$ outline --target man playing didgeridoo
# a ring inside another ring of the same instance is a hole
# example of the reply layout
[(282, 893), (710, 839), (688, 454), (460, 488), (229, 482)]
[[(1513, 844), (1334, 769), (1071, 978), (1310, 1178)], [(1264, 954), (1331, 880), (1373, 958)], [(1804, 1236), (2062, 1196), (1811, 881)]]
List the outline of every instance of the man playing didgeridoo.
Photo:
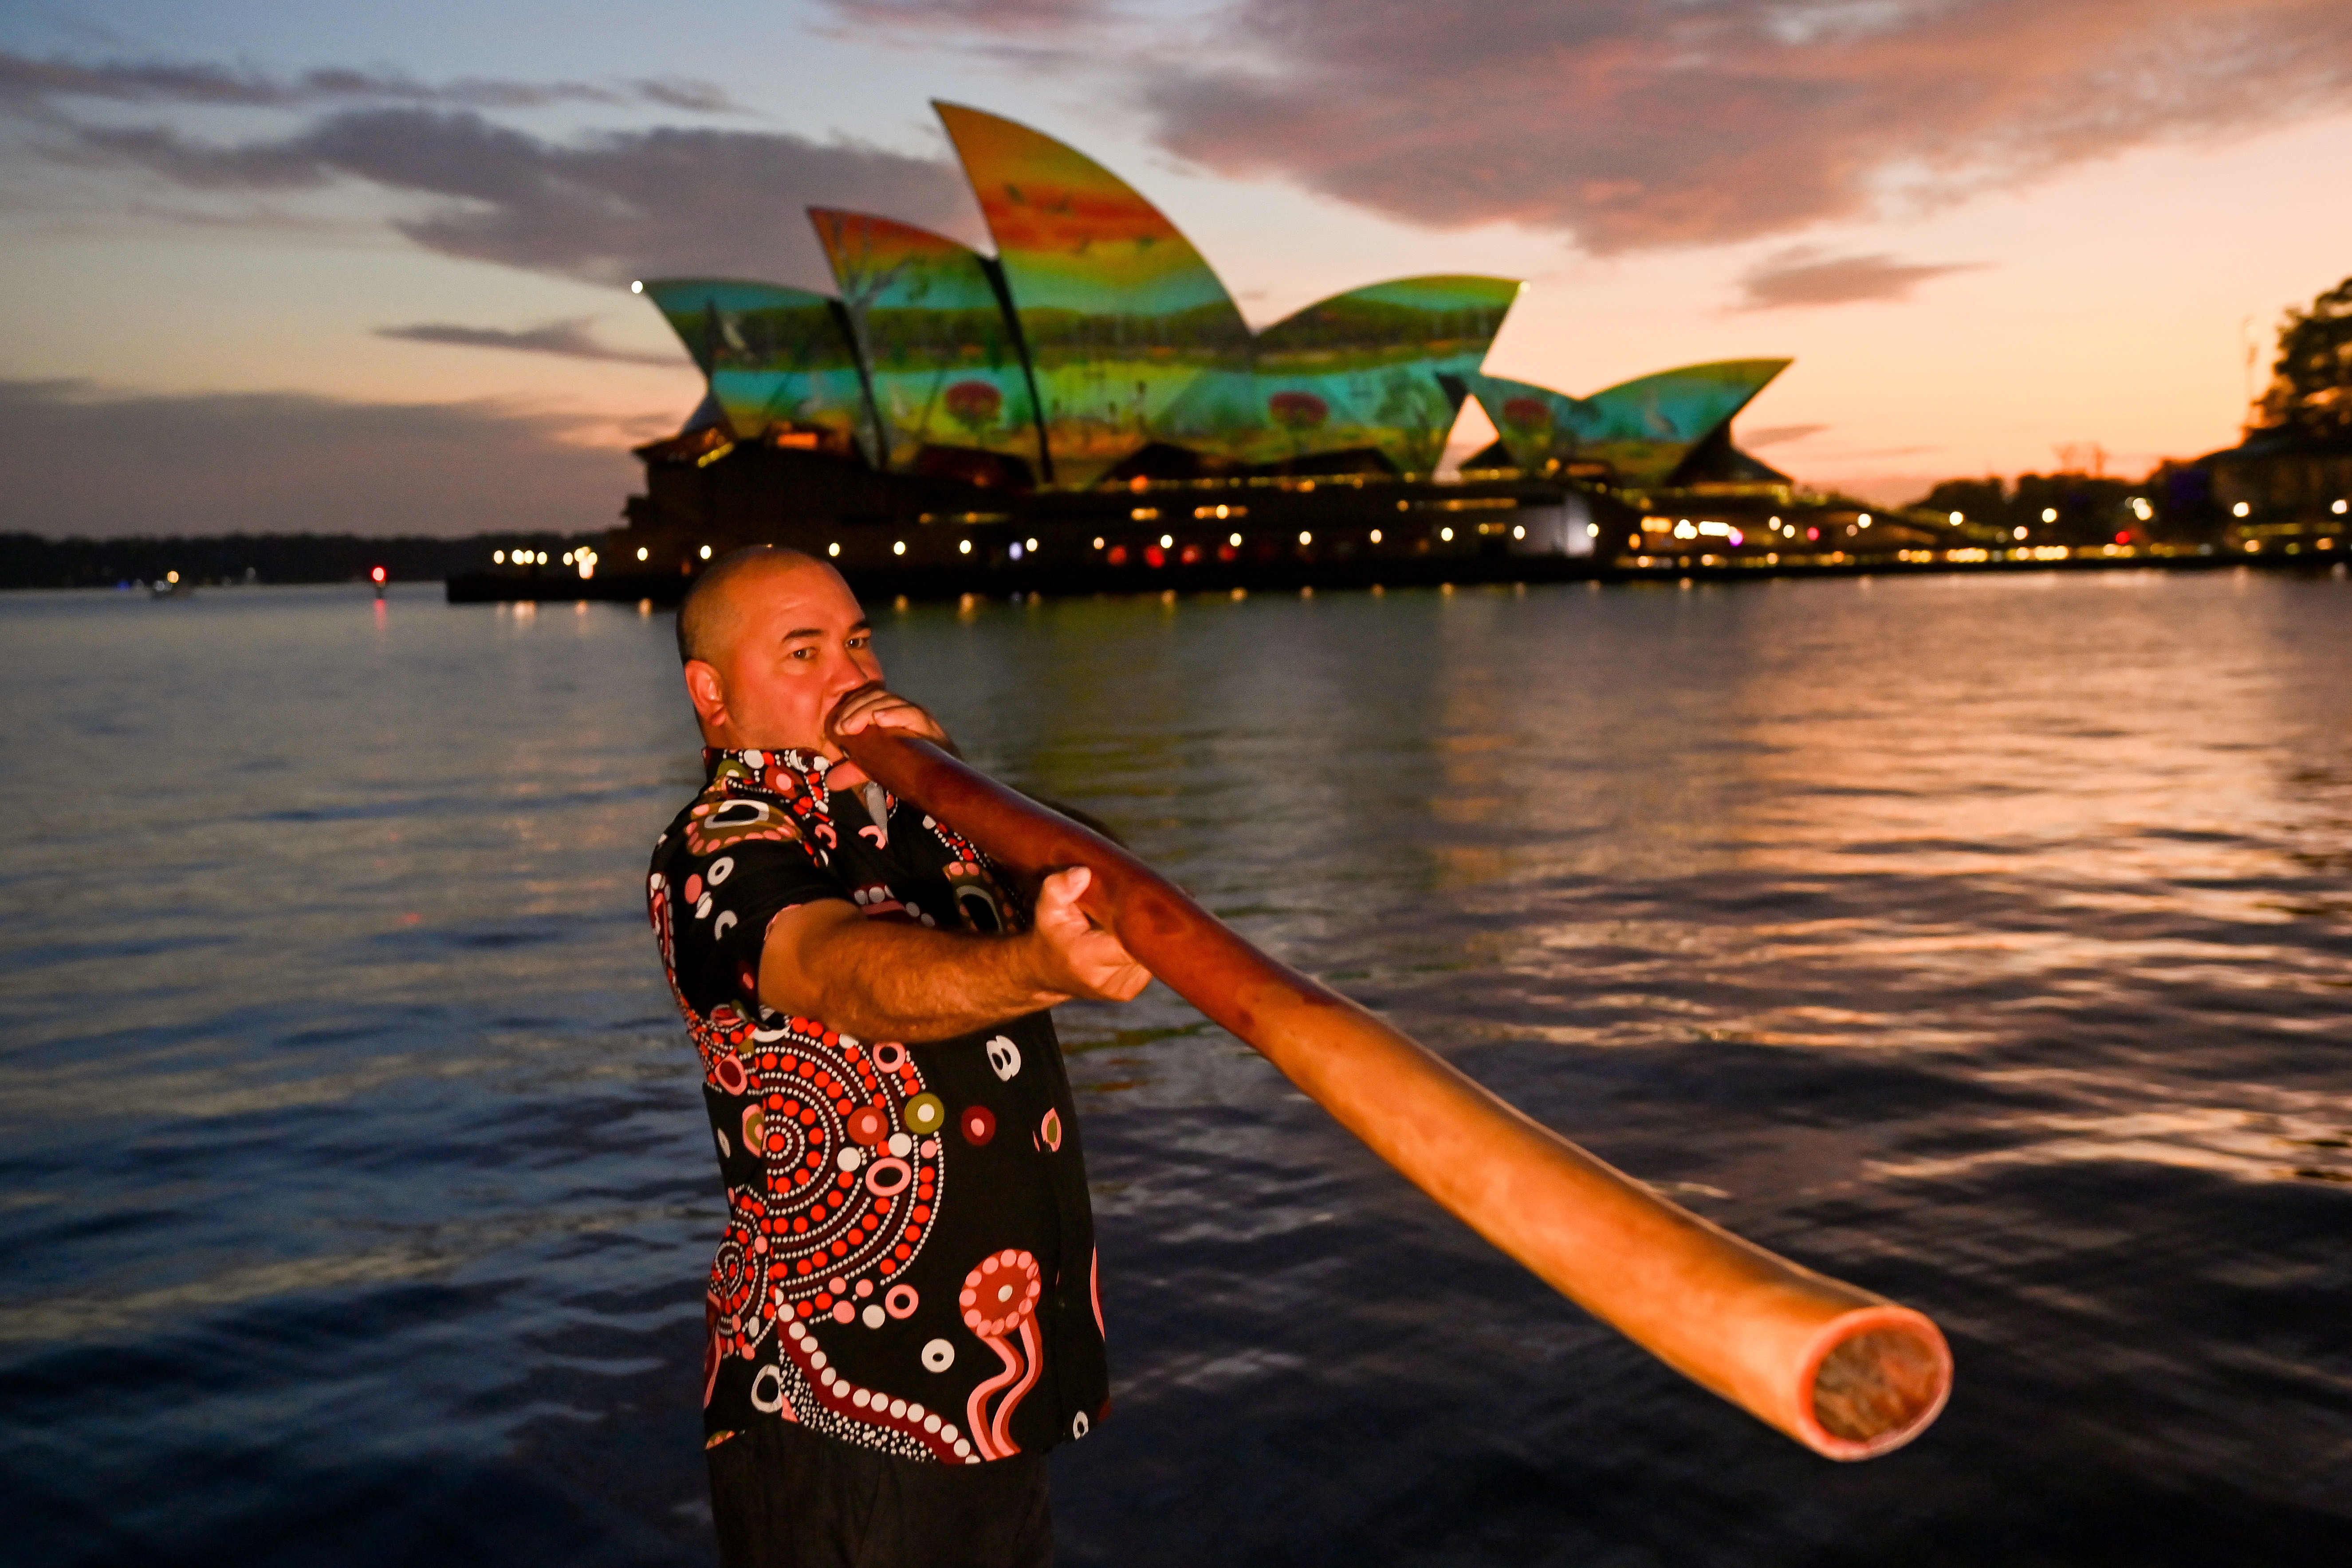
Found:
[(953, 827), (887, 795), (826, 741), (824, 721), (845, 697), (842, 731), (881, 725), (949, 744), (929, 714), (884, 689), (863, 611), (831, 567), (795, 552), (756, 548), (727, 556), (702, 574), (678, 612), (678, 646), (705, 745), (707, 784), (656, 842), (648, 882), (650, 912), (672, 988), (704, 1067), (703, 1090), (730, 1210), (706, 1299), (705, 1428), (720, 1556), (725, 1567), (1045, 1564), (1052, 1555), (1045, 1451), (1103, 1418), (1108, 1400), (1091, 1215), (1072, 1098), (1047, 1009), (1072, 997), (1129, 1000), (1150, 977), (1076, 905), (1090, 874), (1081, 867), (1013, 887)]

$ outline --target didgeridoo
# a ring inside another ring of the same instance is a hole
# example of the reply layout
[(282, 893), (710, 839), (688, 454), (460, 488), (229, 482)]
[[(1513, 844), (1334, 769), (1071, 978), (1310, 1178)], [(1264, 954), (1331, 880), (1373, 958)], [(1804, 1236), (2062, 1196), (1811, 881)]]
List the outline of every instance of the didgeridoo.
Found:
[(1934, 1420), (1948, 1396), (1953, 1363), (1942, 1333), (1924, 1314), (1791, 1263), (1688, 1212), (1524, 1115), (1360, 1005), (1265, 955), (1123, 848), (980, 773), (928, 742), (872, 726), (835, 741), (871, 778), (955, 828), (1018, 876), (1084, 865), (1093, 873), (1080, 906), (1154, 974), (1218, 1024), (1258, 1050), (1338, 1121), (1454, 1215), (1563, 1294), (1684, 1374), (1822, 1455), (1843, 1461), (1874, 1457), (1904, 1445)]

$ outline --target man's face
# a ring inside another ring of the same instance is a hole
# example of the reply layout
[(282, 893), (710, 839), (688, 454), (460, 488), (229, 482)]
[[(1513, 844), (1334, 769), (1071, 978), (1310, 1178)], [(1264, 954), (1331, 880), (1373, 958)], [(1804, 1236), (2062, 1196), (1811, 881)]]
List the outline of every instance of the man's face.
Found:
[(824, 721), (844, 694), (883, 679), (864, 612), (837, 573), (812, 563), (751, 574), (730, 586), (730, 615), (722, 645), (712, 661), (719, 700), (716, 713), (688, 666), (688, 679), (708, 738), (728, 747), (793, 748), (841, 755), (824, 737)]

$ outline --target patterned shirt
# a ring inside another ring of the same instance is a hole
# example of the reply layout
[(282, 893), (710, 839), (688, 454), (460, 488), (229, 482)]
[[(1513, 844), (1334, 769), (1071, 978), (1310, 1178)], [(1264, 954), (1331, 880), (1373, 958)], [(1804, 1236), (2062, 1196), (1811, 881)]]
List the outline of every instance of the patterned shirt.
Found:
[(819, 1019), (779, 1015), (757, 1000), (759, 967), (768, 924), (783, 910), (824, 899), (851, 902), (867, 918), (985, 933), (1026, 929), (1027, 909), (982, 856), (950, 828), (868, 784), (861, 792), (828, 788), (826, 758), (799, 751), (706, 751), (709, 784), (656, 842), (648, 879), (649, 911), (671, 987), (704, 1068), (703, 1088), (730, 1211), (707, 1293), (706, 1436), (714, 1445), (761, 1418), (796, 1421), (818, 1434), (912, 1459), (977, 1463), (1085, 1436), (1108, 1405), (1091, 1212), (1070, 1089), (1049, 1016), (1043, 1012), (934, 1044), (859, 1040)]

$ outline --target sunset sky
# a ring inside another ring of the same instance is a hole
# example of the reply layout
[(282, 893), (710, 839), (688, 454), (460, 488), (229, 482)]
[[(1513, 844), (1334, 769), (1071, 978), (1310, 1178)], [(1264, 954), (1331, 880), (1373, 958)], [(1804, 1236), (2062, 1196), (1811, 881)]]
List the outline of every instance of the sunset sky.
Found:
[(21, 1), (0, 11), (2, 529), (66, 533), (606, 527), (638, 475), (626, 446), (671, 431), (699, 397), (699, 378), (630, 278), (711, 272), (830, 288), (804, 206), (872, 209), (984, 245), (985, 233), (928, 100), (959, 100), (1017, 119), (1087, 150), (1157, 202), (1211, 260), (1256, 326), (1335, 290), (1412, 272), (1475, 271), (1530, 279), (1487, 368), (1577, 394), (1695, 360), (1794, 357), (1736, 427), (1744, 446), (1807, 482), (1895, 502), (1943, 477), (2052, 469), (2068, 447), (2129, 477), (2237, 439), (2253, 342), (2265, 374), (2278, 315), (2352, 272), (2352, 8), (2336, 0), (1831, 0), (1821, 4), (1690, 0), (1269, 0), (1153, 5), (1070, 0), (792, 0), (752, 5), (342, 5)]

